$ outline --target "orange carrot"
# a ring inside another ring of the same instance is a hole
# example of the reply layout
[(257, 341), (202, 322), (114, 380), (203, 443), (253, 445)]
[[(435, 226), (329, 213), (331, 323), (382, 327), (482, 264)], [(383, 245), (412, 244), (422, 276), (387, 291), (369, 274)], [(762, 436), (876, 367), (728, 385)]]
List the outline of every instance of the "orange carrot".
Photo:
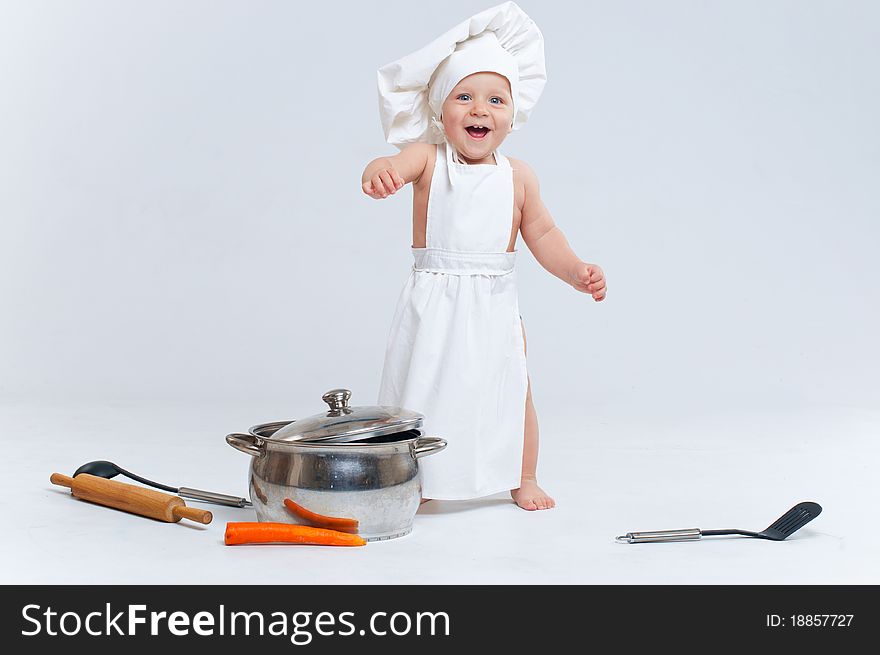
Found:
[(293, 513), (306, 521), (316, 527), (326, 528), (351, 533), (357, 533), (359, 524), (356, 519), (331, 517), (318, 514), (311, 511), (289, 499), (284, 499), (284, 505)]
[(359, 536), (328, 529), (282, 523), (260, 522), (229, 522), (226, 527), (225, 536), (225, 545), (232, 545), (262, 543), (289, 543), (340, 546), (361, 546), (366, 544), (365, 540)]

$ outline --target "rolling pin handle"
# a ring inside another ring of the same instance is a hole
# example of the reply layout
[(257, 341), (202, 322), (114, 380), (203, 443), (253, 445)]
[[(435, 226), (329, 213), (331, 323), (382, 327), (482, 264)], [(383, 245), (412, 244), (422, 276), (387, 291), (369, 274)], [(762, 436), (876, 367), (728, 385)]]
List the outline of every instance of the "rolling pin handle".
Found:
[(177, 505), (172, 509), (172, 513), (177, 519), (185, 518), (204, 524), (209, 524), (212, 520), (213, 517), (211, 512), (209, 511), (194, 507), (190, 507), (183, 505)]
[(67, 476), (62, 474), (57, 473), (53, 473), (50, 477), (50, 482), (56, 485), (71, 488), (74, 482), (73, 478)]

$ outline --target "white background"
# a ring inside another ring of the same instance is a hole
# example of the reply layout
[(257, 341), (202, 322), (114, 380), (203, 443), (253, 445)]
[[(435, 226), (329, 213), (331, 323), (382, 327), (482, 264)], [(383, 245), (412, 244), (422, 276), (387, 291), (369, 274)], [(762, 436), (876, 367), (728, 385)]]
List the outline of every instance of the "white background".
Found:
[[(501, 496), (473, 504), (436, 503), (421, 510), (413, 535), (392, 544), (372, 544), (356, 556), (303, 548), (298, 556), (314, 558), (306, 581), (677, 582), (880, 582), (870, 505), (880, 429), (879, 333), (880, 109), (880, 9), (871, 2), (522, 2), (545, 34), (549, 84), (528, 125), (505, 141), (504, 152), (529, 162), (541, 180), (543, 199), (577, 253), (607, 271), (609, 298), (598, 304), (546, 273), (519, 241), (520, 302), (528, 337), (529, 367), (542, 435), (541, 479), (560, 506), (539, 516), (517, 511)], [(378, 203), (361, 194), (359, 176), (369, 159), (396, 151), (384, 143), (377, 112), (375, 70), (421, 46), (490, 2), (413, 3), (391, 0), (382, 3), (218, 2), (0, 2), (0, 432), (7, 463), (3, 508), (23, 529), (2, 571), (3, 582), (88, 582), (87, 573), (60, 553), (93, 557), (96, 538), (114, 553), (96, 580), (101, 582), (251, 580), (265, 558), (291, 556), (288, 549), (222, 549), (222, 523), (244, 515), (219, 509), (207, 536), (74, 502), (46, 482), (53, 469), (69, 474), (88, 459), (110, 459), (156, 480), (243, 494), (247, 458), (224, 444), (223, 435), (258, 423), (318, 413), (325, 389), (351, 388), (355, 405), (375, 402), (391, 311), (410, 268), (410, 192)], [(666, 546), (618, 546), (608, 540), (623, 531), (688, 527), (761, 529), (801, 499), (823, 503), (824, 515), (784, 544), (730, 540)], [(171, 552), (161, 565), (117, 546), (157, 541)], [(493, 538), (459, 542), (462, 531), (489, 525)], [(229, 564), (229, 550), (248, 562), (248, 572)], [(437, 547), (430, 569), (416, 562)]]

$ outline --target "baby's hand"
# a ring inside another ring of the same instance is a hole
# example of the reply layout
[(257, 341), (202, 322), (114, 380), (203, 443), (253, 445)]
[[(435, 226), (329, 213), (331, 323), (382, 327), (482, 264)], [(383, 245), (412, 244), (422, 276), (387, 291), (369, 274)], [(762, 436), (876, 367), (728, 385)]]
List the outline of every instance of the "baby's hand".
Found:
[(576, 290), (586, 293), (590, 293), (595, 301), (602, 301), (606, 295), (606, 283), (604, 273), (599, 265), (582, 262), (575, 269), (571, 276), (570, 282)]
[(405, 181), (401, 175), (392, 167), (388, 167), (380, 170), (375, 173), (370, 180), (362, 184), (362, 189), (366, 194), (375, 199), (382, 199), (393, 194), (405, 185)]

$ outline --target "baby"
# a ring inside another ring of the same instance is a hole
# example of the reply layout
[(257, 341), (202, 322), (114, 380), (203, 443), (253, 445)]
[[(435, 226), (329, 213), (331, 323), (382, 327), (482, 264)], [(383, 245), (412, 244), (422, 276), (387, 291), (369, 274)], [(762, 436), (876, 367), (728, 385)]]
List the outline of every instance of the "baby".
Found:
[(519, 312), (514, 264), (518, 233), (544, 269), (599, 302), (607, 296), (603, 269), (578, 259), (542, 202), (536, 175), (523, 161), (503, 156), (498, 149), (510, 132), (525, 122), (545, 83), (542, 33), (514, 2), (508, 2), (475, 15), (424, 48), (379, 70), (380, 111), (388, 140), (402, 149), (397, 155), (375, 159), (367, 165), (362, 177), (362, 191), (374, 199), (384, 199), (413, 184), (413, 269), (399, 299), (389, 335), (378, 404), (404, 407), (424, 413), (430, 432), (448, 439), (447, 450), (420, 462), (424, 499), (469, 499), (509, 490), (516, 505), (527, 510), (550, 509), (556, 502), (537, 484), (538, 426), (526, 365), (525, 332)]

